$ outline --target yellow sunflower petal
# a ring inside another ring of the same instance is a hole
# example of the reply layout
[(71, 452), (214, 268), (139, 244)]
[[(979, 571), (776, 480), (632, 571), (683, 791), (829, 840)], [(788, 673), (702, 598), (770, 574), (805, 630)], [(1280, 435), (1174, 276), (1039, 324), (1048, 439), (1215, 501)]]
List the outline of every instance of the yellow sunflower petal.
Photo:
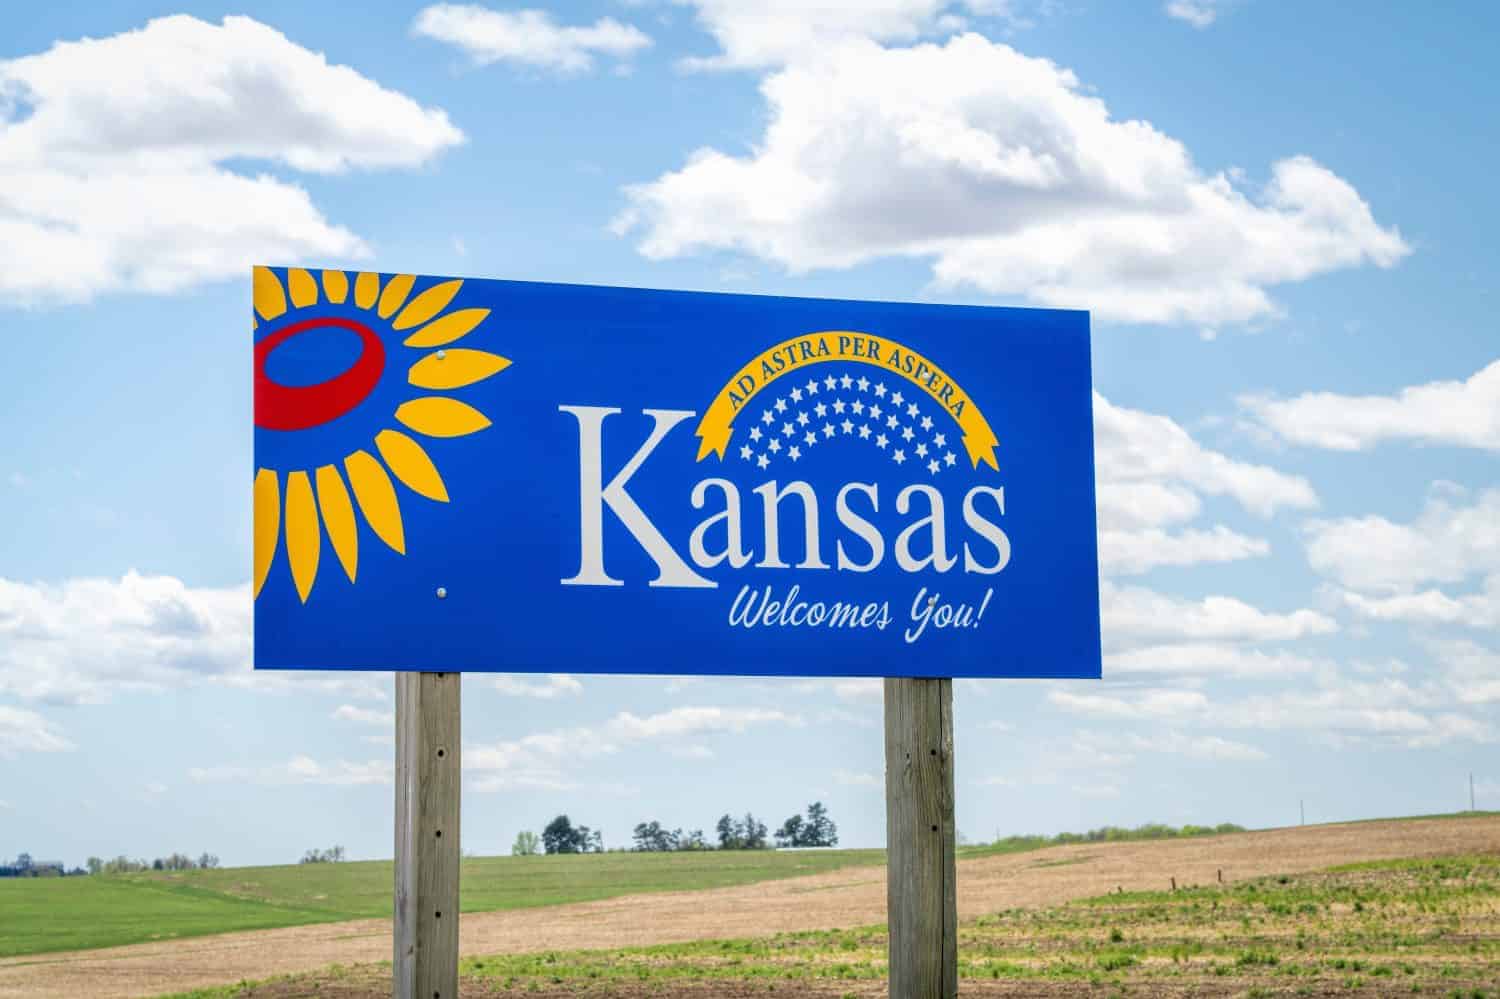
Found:
[(265, 321), (274, 319), (286, 312), (286, 299), (281, 283), (274, 273), (265, 267), (255, 266), (252, 272), (252, 284), (254, 309)]
[(287, 486), (285, 531), (289, 564), (300, 599), (305, 603), (316, 579), (320, 555), (321, 539), (317, 509), (311, 483), (305, 470), (289, 473)]
[(432, 354), (420, 360), (409, 369), (408, 382), (417, 387), (436, 390), (448, 390), (470, 385), (485, 379), (507, 368), (511, 362), (503, 356), (476, 350), (455, 348), (444, 351), (442, 357)]
[(388, 475), (376, 459), (367, 452), (360, 450), (347, 457), (344, 462), (359, 508), (377, 536), (395, 551), (404, 555), (404, 530), (396, 493)]
[(358, 533), (350, 496), (336, 467), (332, 465), (323, 465), (316, 470), (316, 486), (318, 503), (331, 544), (348, 578), (352, 583), (356, 579), (358, 555)]
[(396, 419), (411, 429), (430, 437), (455, 437), (467, 435), (484, 429), (491, 425), (491, 421), (480, 411), (458, 400), (444, 397), (430, 396), (411, 400), (398, 407), (395, 413)]
[(323, 270), (322, 275), (322, 281), (325, 296), (330, 303), (340, 304), (344, 302), (348, 293), (348, 278), (344, 272), (336, 270)]
[(369, 272), (363, 272), (357, 275), (355, 286), (355, 304), (362, 309), (370, 309), (375, 303), (379, 289), (379, 275)]
[(278, 478), (273, 470), (262, 468), (257, 471), (253, 488), (253, 593), (257, 598), (268, 575), (277, 545), (280, 526), (280, 499)]
[(288, 270), (288, 287), (293, 307), (303, 308), (317, 303), (318, 299), (317, 285), (310, 273), (303, 269), (296, 268)]
[(380, 297), (378, 313), (382, 318), (389, 318), (402, 304), (410, 293), (415, 281), (415, 276), (409, 274), (395, 275), (386, 286)]
[(449, 498), (445, 485), (437, 469), (423, 448), (409, 436), (388, 428), (375, 436), (375, 443), (381, 455), (400, 481), (412, 490), (425, 497), (440, 502), (447, 502)]
[(452, 280), (434, 286), (424, 291), (410, 302), (401, 312), (393, 322), (393, 330), (404, 330), (427, 322), (449, 305), (462, 285), (463, 280)]
[(490, 313), (490, 309), (473, 308), (454, 311), (442, 316), (411, 335), (403, 343), (409, 347), (420, 348), (441, 346), (457, 340), (464, 336), (486, 319)]

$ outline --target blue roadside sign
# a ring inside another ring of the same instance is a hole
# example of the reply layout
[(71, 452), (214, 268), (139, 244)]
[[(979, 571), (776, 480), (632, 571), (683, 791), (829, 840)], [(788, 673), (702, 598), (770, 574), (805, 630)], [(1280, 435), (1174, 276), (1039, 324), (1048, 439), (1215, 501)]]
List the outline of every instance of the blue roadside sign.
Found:
[(254, 659), (256, 668), (842, 676), (1093, 678), (1101, 672), (1089, 326), (1087, 312), (784, 298), (261, 267), (254, 268)]

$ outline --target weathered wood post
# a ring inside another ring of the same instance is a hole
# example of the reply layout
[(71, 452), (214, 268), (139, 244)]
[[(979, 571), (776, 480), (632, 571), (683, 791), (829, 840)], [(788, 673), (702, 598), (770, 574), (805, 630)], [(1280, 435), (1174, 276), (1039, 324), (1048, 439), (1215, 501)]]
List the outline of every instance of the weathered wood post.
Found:
[(457, 999), (460, 832), (460, 673), (396, 673), (395, 879), (393, 999)]
[(887, 678), (884, 682), (888, 865), (889, 991), (890, 999), (954, 999), (957, 994), (957, 973), (952, 679)]

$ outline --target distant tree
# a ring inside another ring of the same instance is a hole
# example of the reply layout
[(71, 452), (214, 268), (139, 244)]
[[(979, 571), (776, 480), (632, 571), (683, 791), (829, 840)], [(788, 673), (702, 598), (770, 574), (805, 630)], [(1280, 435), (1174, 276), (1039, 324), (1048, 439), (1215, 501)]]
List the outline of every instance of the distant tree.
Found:
[(578, 829), (575, 829), (567, 815), (556, 816), (544, 829), (541, 836), (546, 854), (571, 854), (583, 852)]
[(198, 857), (197, 866), (201, 869), (214, 869), (220, 867), (220, 861), (217, 856), (207, 852), (205, 852)]
[(768, 833), (766, 824), (759, 821), (751, 814), (747, 812), (738, 830), (742, 842), (741, 849), (765, 849), (768, 845), (767, 839)]
[(86, 862), (87, 869), (89, 874), (98, 874), (102, 872), (104, 867), (104, 862), (101, 858), (95, 857), (89, 857)]
[(31, 871), (34, 865), (32, 856), (28, 853), (22, 852), (17, 857), (14, 864), (14, 868), (23, 873)]
[(541, 853), (541, 846), (540, 839), (534, 831), (524, 830), (518, 833), (512, 847), (511, 854), (515, 856), (533, 856)]
[(659, 821), (653, 820), (648, 823), (640, 823), (633, 830), (634, 849), (643, 852), (667, 852), (677, 849), (681, 839), (681, 830), (671, 832), (662, 827)]
[(160, 858), (156, 858), (152, 863), (151, 868), (155, 871), (160, 871), (164, 870), (164, 861)]
[(325, 850), (315, 849), (308, 850), (300, 860), (300, 864), (327, 863), (337, 863), (345, 860), (345, 851), (342, 846), (336, 845)]
[(815, 802), (808, 806), (806, 817), (795, 815), (787, 819), (775, 835), (778, 847), (836, 847), (838, 840), (836, 825), (828, 815), (826, 807), (819, 802)]
[(838, 842), (837, 827), (828, 815), (826, 807), (820, 802), (815, 802), (808, 806), (805, 840), (804, 845), (810, 847), (835, 847)]
[(578, 853), (604, 853), (602, 837), (602, 831), (592, 829), (584, 825), (578, 825), (575, 831), (575, 840)]
[(718, 821), (715, 827), (720, 850), (736, 850), (744, 848), (740, 828), (727, 812)]
[(677, 830), (677, 849), (687, 851), (702, 851), (712, 849), (702, 829), (696, 829), (683, 834), (681, 830)]

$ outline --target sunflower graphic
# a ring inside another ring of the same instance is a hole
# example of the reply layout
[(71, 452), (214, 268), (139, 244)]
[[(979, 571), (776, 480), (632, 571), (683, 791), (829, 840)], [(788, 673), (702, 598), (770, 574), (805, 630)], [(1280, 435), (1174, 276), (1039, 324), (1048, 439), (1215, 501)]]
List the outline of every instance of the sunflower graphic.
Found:
[[(483, 350), (450, 346), (479, 329), (491, 312), (483, 308), (450, 308), (464, 281), (447, 279), (418, 290), (416, 276), (287, 269), (284, 279), (267, 267), (253, 269), (255, 349), (255, 423), (258, 433), (297, 435), (294, 467), (257, 467), (253, 488), (253, 588), (258, 598), (283, 542), (290, 574), (301, 602), (307, 602), (319, 574), (324, 535), (350, 583), (357, 580), (361, 537), (355, 510), (381, 542), (402, 556), (407, 551), (400, 499), (393, 480), (427, 501), (449, 502), (447, 487), (431, 457), (417, 438), (460, 438), (486, 429), (491, 421), (481, 411), (448, 393), (476, 384), (510, 367), (509, 359)], [(356, 350), (355, 360), (330, 377), (290, 378), (275, 369), (278, 350), (295, 353), (297, 340), (314, 348), (333, 341), (343, 359)], [(405, 380), (384, 377), (392, 364), (406, 364)], [(407, 360), (398, 356), (401, 347), (415, 352)]]

